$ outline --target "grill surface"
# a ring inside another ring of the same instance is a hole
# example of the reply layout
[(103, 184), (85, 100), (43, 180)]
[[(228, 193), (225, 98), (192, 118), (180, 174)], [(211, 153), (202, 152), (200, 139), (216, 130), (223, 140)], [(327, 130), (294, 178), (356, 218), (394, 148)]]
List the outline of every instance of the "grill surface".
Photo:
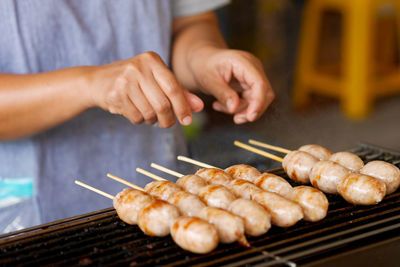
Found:
[[(141, 266), (148, 265), (156, 265), (247, 266), (293, 266), (311, 263), (350, 251), (358, 250), (373, 244), (400, 239), (400, 190), (386, 197), (379, 205), (365, 207), (348, 205), (340, 196), (328, 195), (330, 205), (327, 217), (318, 223), (300, 222), (294, 226), (286, 229), (274, 227), (266, 234), (260, 237), (248, 238), (253, 248), (246, 249), (235, 244), (218, 246), (216, 250), (206, 255), (197, 255), (184, 251), (174, 244), (170, 237), (157, 238), (144, 235), (137, 226), (128, 225), (120, 220), (113, 209), (107, 209), (47, 224), (0, 236), (0, 264), (5, 266), (26, 265), (119, 265)], [(378, 159), (390, 162), (400, 167), (400, 153), (363, 144), (351, 151), (358, 154), (365, 162)], [(269, 172), (288, 178), (280, 167)]]

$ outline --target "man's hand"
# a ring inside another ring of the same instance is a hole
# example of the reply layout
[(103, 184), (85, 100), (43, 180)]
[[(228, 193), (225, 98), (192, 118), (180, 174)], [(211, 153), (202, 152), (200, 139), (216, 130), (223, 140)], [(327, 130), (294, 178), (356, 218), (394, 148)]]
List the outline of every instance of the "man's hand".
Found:
[(161, 128), (171, 127), (175, 122), (174, 113), (182, 125), (189, 125), (192, 121), (192, 111), (198, 112), (203, 109), (203, 103), (199, 98), (180, 86), (174, 75), (167, 67), (159, 56), (153, 52), (145, 52), (133, 58), (94, 68), (92, 79), (94, 83), (92, 94), (94, 106), (99, 106), (108, 111), (114, 114), (121, 114), (135, 124), (145, 122), (148, 124), (153, 124), (157, 122)]
[[(193, 51), (190, 61), (190, 66), (196, 81), (200, 86), (201, 90), (216, 97), (217, 101), (213, 102), (213, 108), (218, 111), (234, 114), (234, 122), (238, 124), (254, 121), (260, 117), (265, 111), (274, 98), (274, 94), (268, 80), (265, 76), (261, 62), (251, 54), (243, 51), (216, 48), (205, 46)], [(236, 82), (240, 86), (232, 86), (232, 82)], [(235, 90), (231, 87), (236, 87)], [(237, 92), (238, 88), (241, 91)]]
[(35, 74), (12, 74), (0, 73), (0, 140), (11, 140), (38, 133), (72, 119), (89, 108), (100, 107), (109, 112), (122, 115), (135, 124), (144, 122), (151, 124), (158, 122), (160, 127), (171, 127), (175, 122), (175, 114), (181, 124), (186, 125), (191, 124), (193, 111), (197, 112), (203, 109), (203, 102), (197, 97), (181, 87), (172, 73), (157, 54), (151, 52), (147, 52), (130, 59), (119, 61), (103, 66), (82, 66)]
[[(178, 79), (185, 88), (194, 90), (199, 89), (204, 92), (215, 96), (217, 101), (213, 103), (213, 109), (234, 115), (234, 122), (238, 124), (254, 121), (262, 115), (274, 98), (274, 94), (267, 78), (265, 75), (261, 62), (251, 54), (243, 51), (228, 49), (223, 39), (218, 27), (218, 23), (214, 12), (207, 12), (202, 14), (174, 19), (174, 36), (172, 60), (173, 69)], [(237, 87), (232, 84), (237, 82), (240, 86)]]

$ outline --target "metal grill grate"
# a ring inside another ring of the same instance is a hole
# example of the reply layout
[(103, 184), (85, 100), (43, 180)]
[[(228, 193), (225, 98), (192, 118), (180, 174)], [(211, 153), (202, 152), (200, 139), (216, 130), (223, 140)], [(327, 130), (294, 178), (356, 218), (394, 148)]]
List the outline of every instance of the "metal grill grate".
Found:
[[(351, 249), (359, 248), (368, 244), (400, 236), (400, 189), (384, 199), (379, 205), (364, 207), (355, 207), (342, 200), (339, 196), (329, 195), (330, 206), (328, 216), (320, 222), (316, 223), (300, 222), (296, 226), (285, 229), (274, 227), (264, 236), (249, 238), (252, 248), (246, 249), (235, 244), (231, 245), (219, 245), (215, 251), (206, 255), (197, 255), (184, 251), (175, 245), (170, 237), (156, 238), (144, 235), (137, 226), (131, 226), (120, 221), (113, 209), (108, 209), (0, 236), (0, 264), (5, 266), (26, 265), (120, 265), (120, 264), (133, 266), (158, 265), (245, 266), (293, 266), (310, 262)], [(368, 145), (361, 145), (352, 151), (361, 156), (365, 162), (380, 159), (400, 165), (400, 153), (386, 150)], [(272, 170), (275, 174), (287, 177), (281, 168)]]

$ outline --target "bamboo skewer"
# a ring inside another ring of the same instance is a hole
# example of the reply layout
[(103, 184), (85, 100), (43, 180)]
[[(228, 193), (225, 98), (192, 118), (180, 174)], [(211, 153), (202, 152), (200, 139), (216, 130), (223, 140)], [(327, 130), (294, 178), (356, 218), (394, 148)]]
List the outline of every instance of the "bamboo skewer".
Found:
[(105, 192), (88, 185), (78, 180), (75, 180), (75, 184), (79, 185), (83, 187), (106, 197), (113, 200), (114, 198), (114, 196)]
[(218, 168), (216, 167), (202, 162), (183, 156), (178, 156), (177, 158), (178, 160), (190, 163), (204, 168)]
[(155, 163), (151, 163), (151, 167), (164, 172), (177, 177), (179, 178), (185, 175), (182, 174), (177, 172), (166, 168), (162, 166)]
[(251, 139), (249, 139), (248, 142), (253, 145), (259, 146), (265, 148), (280, 152), (287, 154), (293, 151), (280, 147), (271, 145), (258, 141)]
[[(215, 168), (220, 169), (216, 167), (213, 167), (210, 165), (209, 165), (206, 163), (202, 162), (192, 159), (188, 158), (184, 156), (178, 156), (178, 160), (179, 160), (195, 165), (199, 167), (210, 168)], [(207, 167), (205, 166), (210, 166), (212, 167)], [(184, 157), (184, 161), (183, 159)]]
[(274, 160), (276, 161), (283, 162), (283, 158), (277, 156), (264, 151), (253, 147), (245, 144), (241, 142), (237, 141), (234, 141), (234, 145), (240, 147), (244, 149), (252, 152), (263, 156)]
[(167, 181), (167, 180), (161, 177), (149, 172), (145, 170), (140, 168), (136, 168), (136, 171), (151, 178), (155, 180), (162, 181)]
[(140, 169), (140, 170), (145, 172), (140, 172), (144, 175), (147, 176), (152, 179), (159, 181), (167, 181), (169, 180), (160, 177), (150, 172), (142, 170), (143, 169), (137, 168)]
[(138, 186), (123, 179), (109, 173), (108, 172), (107, 177), (108, 177), (117, 181), (124, 184), (129, 186), (137, 190), (144, 191), (144, 189)]

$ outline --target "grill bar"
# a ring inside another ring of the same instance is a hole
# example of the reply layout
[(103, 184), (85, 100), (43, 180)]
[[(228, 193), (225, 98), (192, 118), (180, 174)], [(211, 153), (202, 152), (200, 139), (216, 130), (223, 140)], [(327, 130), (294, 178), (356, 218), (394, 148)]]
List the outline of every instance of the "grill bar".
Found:
[[(328, 195), (330, 206), (327, 217), (318, 223), (301, 222), (287, 229), (273, 227), (265, 236), (248, 238), (253, 248), (247, 249), (236, 244), (226, 245), (222, 244), (214, 251), (206, 255), (197, 255), (184, 251), (175, 245), (170, 237), (156, 238), (144, 235), (137, 226), (131, 226), (120, 221), (112, 208), (23, 230), (0, 236), (0, 266), (29, 265), (85, 265), (89, 264), (104, 265), (117, 265), (148, 266), (160, 265), (171, 266), (182, 265), (205, 266), (290, 266), (317, 261), (327, 256), (331, 256), (344, 251), (360, 249), (369, 243), (384, 241), (396, 237), (400, 240), (400, 190), (388, 196), (378, 205), (367, 207), (352, 206), (338, 196)], [(352, 151), (360, 155), (365, 162), (378, 159), (389, 161), (400, 166), (400, 153), (366, 145), (362, 145)], [(269, 171), (281, 176), (287, 177), (280, 167)]]

